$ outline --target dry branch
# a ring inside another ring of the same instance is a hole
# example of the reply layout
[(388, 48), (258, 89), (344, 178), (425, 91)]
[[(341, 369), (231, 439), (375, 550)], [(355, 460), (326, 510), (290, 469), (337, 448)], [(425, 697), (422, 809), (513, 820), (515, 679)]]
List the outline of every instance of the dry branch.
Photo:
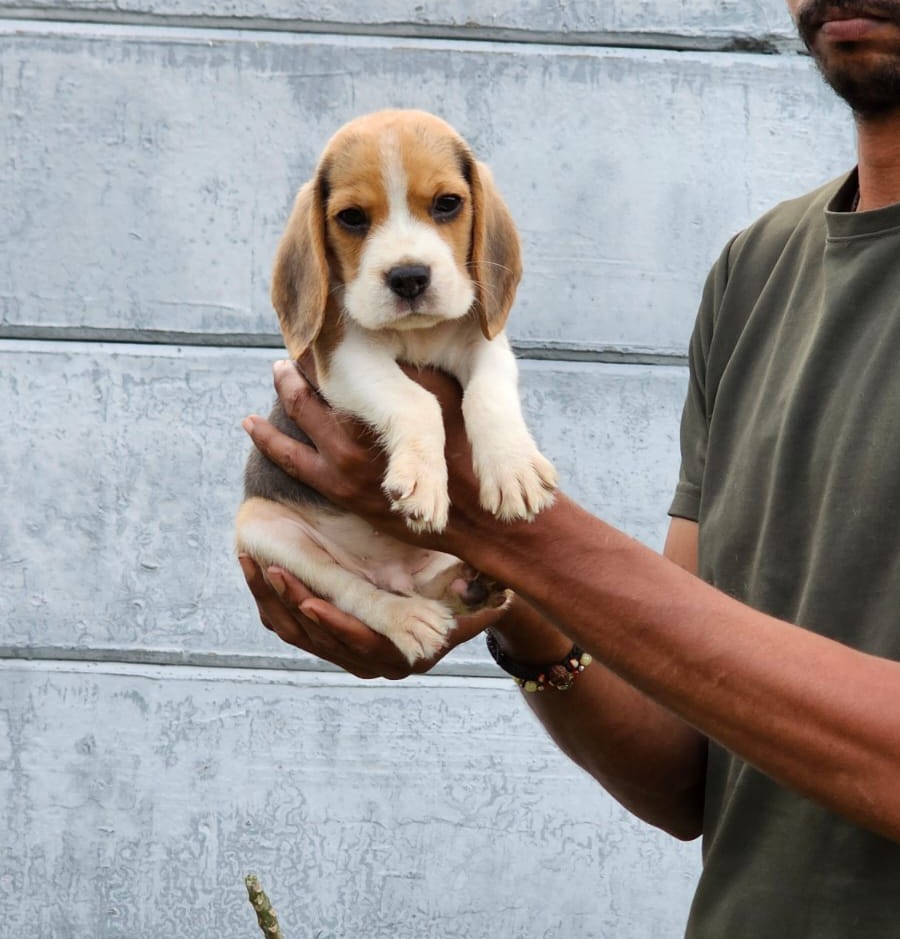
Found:
[(256, 875), (250, 873), (244, 878), (250, 902), (256, 914), (260, 928), (267, 939), (284, 939), (274, 910), (269, 899), (263, 890)]

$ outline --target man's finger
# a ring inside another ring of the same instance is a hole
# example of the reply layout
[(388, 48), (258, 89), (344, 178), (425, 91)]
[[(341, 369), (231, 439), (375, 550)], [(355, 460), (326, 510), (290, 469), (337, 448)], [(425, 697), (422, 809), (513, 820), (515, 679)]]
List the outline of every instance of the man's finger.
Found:
[(302, 620), (306, 650), (335, 664), (361, 678), (388, 677), (406, 677), (409, 673), (408, 665), (399, 650), (387, 639), (371, 630), (367, 625), (312, 593), (307, 586), (284, 569), (272, 567), (267, 572), (268, 579), (273, 582), (277, 579), (280, 598), (289, 617)]
[[(316, 597), (305, 585), (284, 569), (272, 566), (263, 571), (248, 555), (239, 555), (239, 562), (246, 581), (255, 599), (262, 624), (278, 635), (281, 640), (306, 652), (328, 661), (361, 679), (405, 677), (410, 671), (396, 669), (389, 663), (383, 667), (378, 660), (351, 654), (338, 635), (332, 635), (326, 627), (333, 616), (337, 620), (338, 634), (352, 624), (363, 631), (368, 631), (367, 627)], [(319, 602), (318, 613), (314, 621), (299, 607), (308, 602)], [(373, 633), (374, 638), (387, 642)]]
[(284, 588), (279, 576), (262, 570), (248, 555), (240, 555), (239, 562), (247, 584), (255, 600), (260, 619), (265, 628), (275, 633), (284, 641), (306, 651), (310, 651), (310, 642), (303, 630), (303, 623), (291, 614), (281, 601), (277, 593)]
[(259, 566), (248, 555), (239, 555), (239, 563), (247, 585), (255, 599), (259, 602), (265, 599), (269, 587)]
[(457, 627), (453, 634), (454, 642), (460, 644), (473, 638), (486, 629), (496, 624), (506, 616), (508, 611), (508, 603), (499, 607), (484, 609), (474, 613), (459, 617), (457, 621)]
[(289, 417), (293, 420), (315, 441), (314, 429), (330, 419), (332, 411), (314, 386), (310, 384), (300, 372), (293, 362), (286, 360), (280, 360), (273, 364), (273, 372), (275, 389)]
[(401, 368), (405, 374), (425, 389), (436, 396), (441, 404), (443, 410), (459, 408), (462, 397), (462, 389), (457, 379), (446, 372), (433, 367), (418, 367), (401, 364)]
[(293, 438), (281, 432), (266, 419), (258, 415), (251, 415), (244, 419), (242, 426), (258, 449), (291, 476), (300, 480), (315, 489), (320, 489), (323, 469), (321, 456), (314, 447)]
[(300, 610), (308, 619), (312, 620), (311, 634), (321, 630), (341, 645), (346, 657), (370, 668), (377, 669), (379, 674), (391, 678), (409, 676), (410, 668), (406, 659), (396, 646), (388, 639), (357, 619), (319, 598), (315, 598), (303, 603)]

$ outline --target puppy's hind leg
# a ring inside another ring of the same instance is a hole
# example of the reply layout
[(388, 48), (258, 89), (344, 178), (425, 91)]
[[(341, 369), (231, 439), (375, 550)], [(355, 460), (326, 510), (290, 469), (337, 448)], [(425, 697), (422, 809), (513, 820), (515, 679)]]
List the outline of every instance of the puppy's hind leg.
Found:
[(393, 642), (411, 664), (435, 656), (443, 647), (455, 621), (452, 611), (441, 602), (416, 595), (406, 596), (381, 589), (363, 576), (362, 569), (351, 569), (338, 562), (348, 560), (347, 546), (332, 543), (314, 526), (318, 508), (297, 509), (260, 498), (251, 498), (241, 505), (236, 522), (236, 545), (239, 552), (245, 553), (264, 566), (275, 564), (288, 570), (315, 593), (363, 622)]

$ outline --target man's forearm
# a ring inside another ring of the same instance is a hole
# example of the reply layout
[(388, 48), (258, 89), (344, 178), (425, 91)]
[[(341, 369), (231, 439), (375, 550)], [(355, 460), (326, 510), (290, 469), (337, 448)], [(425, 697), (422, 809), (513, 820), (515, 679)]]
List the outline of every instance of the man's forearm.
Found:
[[(597, 662), (580, 674), (569, 690), (522, 694), (525, 700), (557, 745), (575, 762), (596, 778), (617, 800), (636, 815), (682, 839), (695, 838), (701, 831), (706, 750), (706, 739)], [(503, 651), (521, 663), (538, 665), (563, 658), (573, 641), (558, 631), (534, 610), (517, 598), (507, 616), (492, 629)]]
[(709, 586), (562, 498), (532, 524), (472, 529), (449, 545), (480, 569), (511, 586), (627, 684), (783, 784), (888, 837), (900, 839), (900, 664), (863, 654), (750, 609)]

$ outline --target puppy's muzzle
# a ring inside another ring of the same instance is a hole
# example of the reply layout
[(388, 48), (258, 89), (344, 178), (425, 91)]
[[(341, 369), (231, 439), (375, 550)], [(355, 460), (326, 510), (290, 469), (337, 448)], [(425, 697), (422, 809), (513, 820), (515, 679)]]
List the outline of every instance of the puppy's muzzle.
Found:
[(403, 265), (392, 268), (385, 276), (386, 282), (390, 290), (400, 298), (406, 300), (413, 300), (420, 296), (428, 287), (431, 281), (431, 271), (429, 267), (424, 265)]

